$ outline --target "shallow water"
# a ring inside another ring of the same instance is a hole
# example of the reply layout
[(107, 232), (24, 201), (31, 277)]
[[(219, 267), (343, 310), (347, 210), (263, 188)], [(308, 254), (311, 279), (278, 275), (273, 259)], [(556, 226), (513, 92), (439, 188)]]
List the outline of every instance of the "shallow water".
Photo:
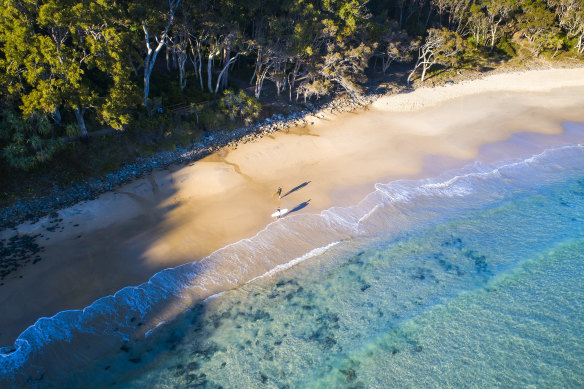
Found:
[(275, 387), (489, 387), (584, 387), (584, 175), (572, 171), (565, 179), (515, 194), (480, 209), (385, 240), (380, 236), (343, 242), (321, 255), (286, 271), (223, 294), (196, 307), (175, 323), (152, 335), (147, 346), (126, 352), (129, 358), (142, 358), (136, 367), (115, 387)]
[[(298, 215), (272, 224), (256, 236), (224, 248), (203, 261), (163, 271), (139, 287), (125, 289), (81, 311), (65, 311), (52, 318), (42, 319), (22, 334), (13, 349), (0, 349), (0, 384), (15, 387), (255, 387), (376, 387), (521, 386), (584, 387), (584, 316), (583, 250), (584, 246), (584, 148), (580, 144), (551, 149), (525, 160), (508, 161), (495, 166), (475, 164), (430, 180), (394, 182), (376, 185), (376, 190), (354, 207), (332, 208), (317, 215)], [(219, 292), (214, 297), (198, 303), (198, 299)]]

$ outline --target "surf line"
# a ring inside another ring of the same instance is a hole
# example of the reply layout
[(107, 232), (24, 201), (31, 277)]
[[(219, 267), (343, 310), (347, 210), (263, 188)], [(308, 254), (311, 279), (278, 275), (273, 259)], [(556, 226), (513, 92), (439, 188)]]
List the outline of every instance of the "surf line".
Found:
[(316, 248), (307, 253), (302, 256), (296, 258), (286, 263), (278, 265), (272, 269), (261, 275), (257, 276), (246, 282), (247, 285), (259, 279), (265, 278), (273, 275), (277, 273), (290, 268), (308, 259), (322, 254), (331, 248), (342, 242), (341, 240), (330, 243), (326, 246)]

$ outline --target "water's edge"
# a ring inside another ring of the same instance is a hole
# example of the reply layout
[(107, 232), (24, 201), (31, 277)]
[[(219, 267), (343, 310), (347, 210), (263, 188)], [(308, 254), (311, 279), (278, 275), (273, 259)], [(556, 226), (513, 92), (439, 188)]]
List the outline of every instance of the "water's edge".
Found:
[(103, 297), (84, 309), (63, 311), (50, 318), (42, 318), (23, 332), (12, 347), (0, 348), (0, 381), (12, 386), (21, 386), (37, 377), (49, 376), (63, 366), (73, 369), (118, 349), (121, 343), (141, 338), (198, 302), (217, 294), (285, 269), (310, 258), (320, 255), (341, 242), (361, 237), (378, 235), (391, 236), (400, 232), (444, 217), (444, 211), (448, 210), (448, 217), (498, 201), (518, 191), (533, 189), (542, 183), (552, 183), (559, 172), (582, 172), (584, 168), (584, 147), (578, 144), (555, 148), (523, 160), (506, 161), (495, 166), (475, 163), (464, 168), (445, 173), (437, 178), (413, 181), (404, 180), (375, 185), (375, 190), (355, 206), (344, 208), (334, 207), (317, 214), (293, 215), (272, 223), (254, 237), (242, 240), (219, 250), (202, 260), (161, 271), (153, 276), (148, 282), (136, 287), (127, 287), (110, 296)]

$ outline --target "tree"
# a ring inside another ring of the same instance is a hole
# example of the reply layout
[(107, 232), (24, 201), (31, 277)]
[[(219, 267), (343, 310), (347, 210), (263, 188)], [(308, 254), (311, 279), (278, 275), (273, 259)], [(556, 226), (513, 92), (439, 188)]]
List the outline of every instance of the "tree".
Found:
[(361, 90), (359, 84), (365, 80), (364, 71), (372, 54), (372, 48), (364, 42), (367, 36), (365, 29), (366, 21), (369, 17), (364, 8), (365, 2), (354, 0), (339, 0), (324, 2), (322, 11), (325, 16), (313, 31), (313, 39), (311, 45), (304, 50), (307, 54), (306, 67), (299, 89), (305, 98), (314, 95), (319, 96), (328, 92), (335, 84), (347, 91), (352, 98), (356, 99), (360, 98)]
[(472, 35), (472, 40), (475, 45), (486, 45), (489, 27), (489, 26), (484, 6), (478, 3), (474, 3), (470, 8), (468, 17), (469, 23), (469, 30)]
[(174, 17), (181, 0), (169, 0), (167, 10), (162, 8), (160, 2), (154, 1), (150, 3), (136, 4), (134, 10), (139, 14), (140, 24), (144, 34), (146, 50), (144, 61), (144, 90), (143, 105), (147, 108), (150, 86), (150, 79), (159, 53), (168, 42), (170, 29), (173, 23)]
[(408, 77), (407, 81), (408, 85), (417, 71), (421, 68), (421, 82), (424, 81), (427, 71), (433, 66), (437, 64), (448, 66), (456, 63), (456, 55), (460, 53), (464, 47), (463, 41), (459, 34), (444, 28), (442, 29), (430, 29), (424, 43), (418, 50), (418, 58), (414, 67)]
[[(212, 78), (212, 70), (211, 68), (212, 62), (209, 62), (209, 66), (208, 70), (209, 74), (209, 82), (210, 92), (216, 94), (222, 89), (227, 88), (229, 73), (229, 69), (237, 60), (239, 56), (245, 53), (245, 51), (239, 51), (238, 45), (239, 37), (234, 33), (229, 33), (219, 38), (220, 43), (217, 52), (221, 54), (222, 58), (222, 68), (217, 78), (215, 89), (213, 90), (210, 83)], [(232, 58), (231, 56), (232, 50), (238, 50)]]
[(7, 1), (0, 31), (0, 40), (5, 48), (6, 72), (17, 87), (11, 89), (11, 93), (21, 102), (22, 113), (26, 116), (38, 112), (51, 115), (57, 124), (61, 124), (61, 110), (74, 111), (80, 132), (84, 136), (88, 135), (83, 114), (89, 109), (94, 110), (102, 120), (115, 127), (123, 125), (129, 118), (123, 114), (126, 102), (131, 105), (131, 99), (116, 100), (116, 104), (123, 109), (117, 110), (112, 107), (112, 95), (134, 94), (128, 78), (130, 69), (124, 58), (125, 37), (117, 28), (103, 21), (117, 11), (99, 1), (81, 2), (71, 0), (65, 5), (62, 1), (50, 0), (37, 7), (27, 7), (28, 13), (15, 11), (24, 4)]
[(1, 151), (3, 156), (11, 166), (19, 169), (28, 170), (50, 160), (56, 152), (60, 150), (64, 145), (64, 141), (60, 138), (51, 137), (52, 127), (49, 120), (45, 114), (37, 113), (24, 117), (10, 110), (6, 109), (1, 113), (0, 132), (0, 144), (5, 144)]
[[(192, 41), (191, 40), (192, 61), (196, 68), (198, 63), (198, 75), (203, 85), (202, 64), (203, 60), (202, 53), (206, 52), (207, 56), (207, 89), (209, 93), (216, 94), (227, 86), (230, 68), (245, 51), (241, 46), (241, 36), (235, 25), (229, 24), (226, 20), (217, 19), (203, 22), (199, 27), (197, 33), (191, 35)], [(216, 61), (221, 64), (217, 79), (214, 88), (213, 84), (213, 77)], [(235, 55), (231, 56), (233, 51), (235, 51)]]
[(568, 37), (577, 39), (575, 47), (578, 53), (580, 54), (584, 53), (584, 0), (550, 0), (549, 3), (555, 7), (560, 22), (560, 26), (565, 30)]
[(441, 23), (443, 26), (442, 20), (442, 16), (445, 15), (448, 17), (448, 27), (457, 33), (461, 36), (465, 36), (467, 34), (469, 23), (469, 12), (470, 8), (474, 3), (470, 0), (432, 0), (441, 15)]
[[(294, 85), (297, 72), (304, 56), (303, 49), (307, 42), (301, 42), (297, 39), (306, 33), (306, 28), (310, 23), (311, 13), (314, 17), (314, 8), (310, 5), (304, 9), (296, 8), (302, 2), (298, 1), (288, 9), (280, 9), (276, 12), (286, 12), (286, 17), (277, 17), (273, 15), (262, 15), (259, 20), (254, 26), (253, 34), (251, 38), (253, 51), (256, 55), (254, 70), (250, 83), (255, 85), (254, 92), (256, 99), (260, 97), (265, 79), (272, 81), (275, 85), (278, 96), (286, 86)], [(296, 73), (291, 76), (287, 66), (296, 61)], [(297, 25), (292, 21), (298, 20)]]
[(251, 124), (259, 115), (261, 108), (261, 104), (253, 96), (249, 96), (240, 89), (239, 93), (235, 93), (230, 90), (223, 91), (224, 96), (219, 103), (219, 105), (223, 112), (229, 116), (231, 120), (235, 120), (235, 118), (240, 118), (247, 125)]
[(404, 30), (400, 29), (398, 23), (389, 21), (386, 24), (388, 25), (383, 33), (380, 37), (378, 47), (382, 49), (372, 55), (382, 58), (382, 72), (385, 74), (394, 62), (408, 62), (412, 60), (412, 53), (417, 47), (417, 42)]
[(254, 94), (256, 98), (260, 97), (264, 82), (267, 79), (271, 80), (276, 84), (277, 94), (279, 95), (286, 81), (286, 66), (290, 56), (283, 50), (279, 50), (276, 45), (269, 45), (264, 46), (256, 46), (256, 58), (255, 69), (252, 78), (252, 82), (255, 80)]
[[(4, 110), (4, 138), (10, 143), (4, 151), (10, 160), (19, 160), (18, 165), (23, 167), (32, 161), (27, 155), (38, 161), (46, 161), (61, 143), (58, 137), (79, 135), (86, 137), (88, 133), (85, 118), (86, 111), (91, 111), (94, 118), (115, 128), (120, 128), (130, 120), (129, 110), (135, 103), (135, 90), (129, 78), (131, 68), (126, 60), (127, 36), (116, 23), (118, 12), (116, 8), (97, 0), (78, 1), (74, 0), (61, 1), (49, 0), (39, 4), (27, 1), (5, 0), (0, 19), (0, 41), (4, 54), (0, 61), (7, 100), (11, 103)], [(74, 114), (76, 124), (63, 122), (63, 117)], [(30, 130), (23, 130), (25, 126), (30, 126)]]
[(516, 11), (519, 5), (516, 0), (486, 0), (485, 2), (487, 17), (487, 21), (489, 26), (490, 42), (490, 48), (493, 50), (500, 33), (500, 26), (508, 22), (513, 13)]
[(97, 95), (91, 91), (83, 76), (87, 68), (91, 66), (92, 57), (98, 54), (99, 44), (91, 41), (101, 37), (91, 34), (91, 27), (78, 28), (79, 9), (72, 1), (65, 5), (52, 1), (48, 1), (38, 7), (36, 17), (34, 21), (36, 25), (35, 37), (28, 48), (30, 55), (34, 57), (35, 69), (30, 69), (26, 64), (22, 64), (22, 70), (30, 87), (20, 95), (22, 103), (21, 107), (24, 115), (29, 117), (38, 112), (54, 115), (60, 122), (60, 109), (69, 109), (74, 111), (78, 126), (82, 136), (88, 136), (84, 118), (85, 111), (96, 104)]
[(538, 57), (545, 49), (552, 49), (557, 47), (556, 35), (560, 30), (556, 27), (555, 14), (548, 9), (543, 1), (539, 0), (523, 0), (521, 5), (522, 13), (518, 14), (517, 19), (517, 24), (524, 37), (530, 42), (532, 52)]
[(182, 92), (186, 86), (187, 82), (186, 73), (186, 66), (188, 57), (189, 37), (189, 33), (185, 28), (181, 28), (173, 38), (170, 38), (170, 42), (173, 45), (167, 44), (167, 47), (170, 47), (171, 52), (174, 59), (173, 63), (177, 64), (179, 71), (179, 85)]
[(319, 73), (325, 80), (329, 80), (339, 85), (348, 92), (351, 97), (355, 99), (359, 99), (361, 92), (360, 83), (365, 81), (364, 70), (372, 53), (371, 48), (362, 43), (355, 47), (348, 47), (343, 44), (330, 44), (324, 57), (324, 61), (319, 68)]

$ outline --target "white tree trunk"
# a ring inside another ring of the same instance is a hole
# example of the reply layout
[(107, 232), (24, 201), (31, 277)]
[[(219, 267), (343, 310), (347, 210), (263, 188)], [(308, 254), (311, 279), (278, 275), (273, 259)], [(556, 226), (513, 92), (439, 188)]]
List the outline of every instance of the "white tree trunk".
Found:
[(267, 75), (269, 68), (270, 70), (270, 65), (267, 65), (263, 71), (257, 77), (255, 87), (255, 94), (254, 92), (255, 97), (259, 99), (261, 94), (261, 91), (263, 87), (263, 83)]
[(493, 51), (496, 40), (496, 36), (498, 28), (499, 25), (501, 21), (498, 21), (491, 29), (491, 41), (490, 50)]
[(155, 63), (157, 57), (162, 48), (164, 47), (166, 39), (166, 33), (164, 33), (161, 39), (156, 38), (158, 44), (154, 50), (152, 48), (150, 44), (150, 40), (148, 31), (146, 26), (143, 23), (143, 29), (145, 33), (145, 36), (147, 48), (147, 54), (145, 59), (144, 74), (144, 107), (147, 107), (148, 103), (150, 79)]
[[(301, 61), (297, 58), (293, 71), (288, 75), (289, 95), (289, 100), (292, 101), (292, 93), (299, 69), (300, 69)], [(298, 99), (298, 95), (296, 99), (297, 100)]]
[(201, 90), (204, 90), (203, 84), (202, 67), (202, 58), (200, 49), (200, 45), (199, 43), (197, 48), (198, 62), (198, 71), (200, 83)]
[[(190, 58), (193, 65), (195, 71), (195, 75), (199, 78), (201, 90), (204, 90), (203, 82), (202, 69), (201, 42), (201, 38), (194, 38), (195, 42), (193, 46), (193, 42), (189, 39), (192, 57)], [(195, 49), (195, 44), (196, 46), (196, 52)]]
[(187, 81), (186, 76), (186, 63), (188, 59), (188, 36), (186, 32), (182, 31), (178, 37), (178, 43), (174, 45), (173, 56), (173, 61), (176, 68), (178, 65), (179, 73), (179, 80), (181, 91), (183, 91), (186, 86)]
[(255, 68), (250, 81), (250, 85), (253, 85), (255, 78), (258, 76), (262, 61), (261, 62), (262, 54), (262, 48), (261, 46), (258, 50), (258, 53), (256, 59), (256, 63)]
[(76, 118), (79, 128), (81, 132), (81, 136), (85, 138), (88, 137), (88, 133), (86, 127), (86, 126), (83, 115), (84, 115), (85, 109), (80, 107), (81, 106), (76, 106), (78, 107), (74, 110)]
[(207, 87), (210, 93), (214, 93), (214, 90), (212, 86), (212, 69), (213, 61), (216, 55), (220, 54), (220, 47), (216, 47), (219, 45), (211, 45), (209, 55), (208, 54), (207, 73), (208, 77), (207, 82)]
[(166, 65), (167, 71), (170, 72), (170, 57), (169, 53), (171, 49), (167, 43), (165, 53)]
[(187, 55), (186, 50), (183, 50), (183, 48), (180, 48), (181, 51), (178, 54), (178, 63), (180, 79), (180, 87), (182, 92), (186, 86), (187, 82), (185, 72), (186, 74), (186, 69)]
[(211, 52), (208, 57), (207, 72), (208, 79), (207, 82), (207, 87), (210, 93), (213, 93), (212, 82), (212, 62), (213, 56), (212, 52)]
[(214, 93), (217, 94), (221, 85), (222, 78), (228, 74), (228, 69), (237, 59), (237, 57), (242, 53), (238, 53), (232, 58), (231, 58), (223, 68), (219, 75), (216, 83), (216, 87)]
[(59, 108), (57, 107), (56, 106), (52, 116), (56, 124), (61, 124), (62, 119)]
[(418, 68), (421, 64), (422, 56), (420, 50), (420, 53), (416, 63), (413, 69), (409, 75), (407, 79), (407, 85), (409, 85), (411, 80)]
[(427, 70), (428, 70), (431, 65), (425, 62), (424, 62), (422, 67), (421, 82), (424, 82)]
[[(231, 51), (229, 47), (225, 46), (223, 52), (223, 63), (224, 67), (221, 72), (222, 74), (225, 69), (225, 71), (221, 79), (221, 88), (222, 90), (227, 88), (228, 84), (229, 72), (229, 66), (232, 65), (231, 59), (230, 57)], [(218, 91), (217, 88), (215, 93), (219, 92)]]
[(149, 86), (151, 74), (153, 70), (157, 56), (160, 51), (165, 45), (168, 38), (168, 32), (172, 24), (175, 13), (180, 3), (180, 0), (169, 0), (170, 12), (167, 25), (160, 38), (156, 36), (154, 37), (157, 44), (155, 49), (152, 48), (149, 33), (145, 23), (142, 23), (143, 31), (144, 29), (147, 52), (145, 60), (144, 73), (144, 107), (148, 107)]

